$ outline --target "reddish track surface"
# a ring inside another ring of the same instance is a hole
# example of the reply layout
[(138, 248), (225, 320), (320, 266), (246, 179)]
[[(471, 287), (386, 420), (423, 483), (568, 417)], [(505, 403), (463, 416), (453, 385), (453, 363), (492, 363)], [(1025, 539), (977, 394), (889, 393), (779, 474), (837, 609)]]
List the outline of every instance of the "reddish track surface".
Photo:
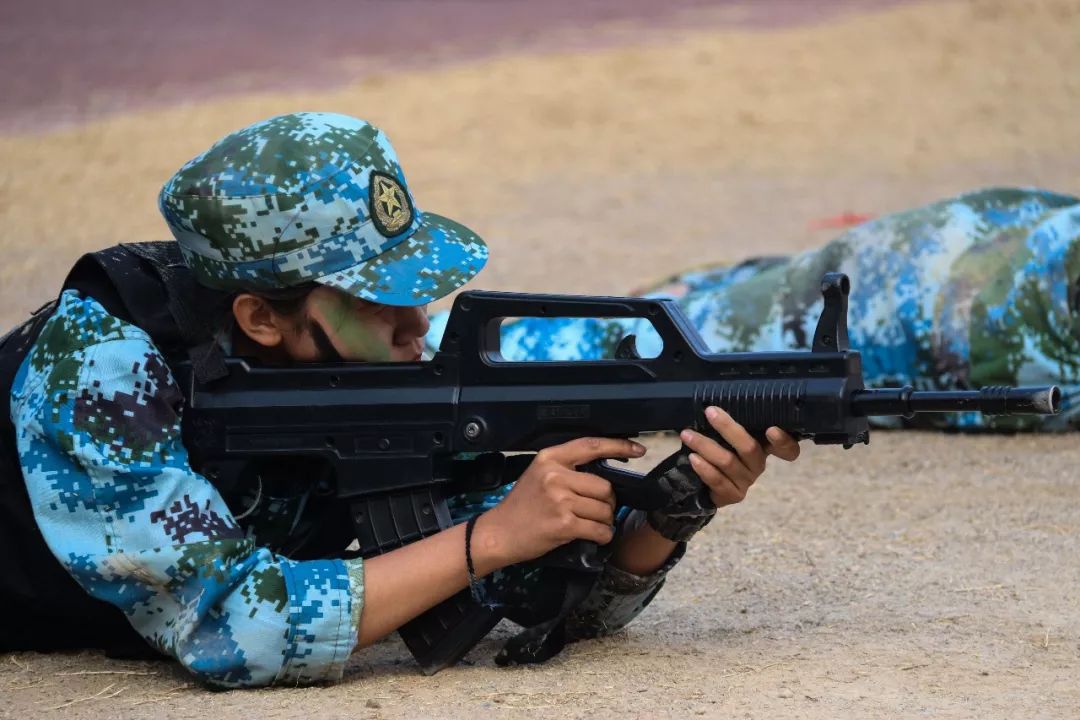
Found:
[[(544, 36), (616, 20), (650, 28), (686, 24), (688, 11), (735, 7), (737, 11), (716, 20), (747, 28), (818, 22), (844, 12), (861, 11), (898, 3), (904, 0), (530, 0), (311, 0), (304, 2), (273, 0), (187, 0), (183, 2), (112, 0), (45, 0), (3, 4), (0, 14), (0, 129), (28, 131), (81, 121), (142, 106), (181, 102), (204, 96), (242, 91), (328, 86), (356, 79), (356, 73), (550, 45)], [(578, 40), (555, 41), (581, 47), (593, 41), (584, 35)], [(349, 73), (342, 73), (341, 60), (359, 61)]]

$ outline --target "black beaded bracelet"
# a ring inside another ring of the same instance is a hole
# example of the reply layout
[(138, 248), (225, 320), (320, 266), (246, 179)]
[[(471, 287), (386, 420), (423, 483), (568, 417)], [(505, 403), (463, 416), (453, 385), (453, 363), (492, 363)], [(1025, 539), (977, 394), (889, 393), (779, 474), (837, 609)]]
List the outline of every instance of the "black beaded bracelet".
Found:
[(471, 552), (471, 539), (479, 514), (471, 516), (465, 525), (465, 554), (470, 591), (474, 600), (478, 603), (483, 604), (483, 594), (481, 590), (480, 584), (475, 574), (475, 570)]

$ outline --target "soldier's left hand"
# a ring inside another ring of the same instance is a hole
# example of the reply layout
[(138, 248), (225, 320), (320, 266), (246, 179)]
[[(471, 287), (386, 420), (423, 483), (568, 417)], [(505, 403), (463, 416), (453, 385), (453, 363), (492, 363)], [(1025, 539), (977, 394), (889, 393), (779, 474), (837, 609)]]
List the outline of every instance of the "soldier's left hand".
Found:
[(766, 442), (764, 446), (752, 437), (749, 432), (720, 407), (709, 407), (706, 411), (706, 417), (710, 424), (735, 451), (726, 449), (713, 439), (688, 429), (679, 434), (683, 443), (691, 450), (689, 460), (694, 471), (709, 488), (712, 501), (718, 507), (741, 502), (749, 489), (765, 470), (767, 456), (773, 455), (789, 462), (797, 459), (800, 453), (798, 442), (780, 428), (770, 427), (766, 433)]

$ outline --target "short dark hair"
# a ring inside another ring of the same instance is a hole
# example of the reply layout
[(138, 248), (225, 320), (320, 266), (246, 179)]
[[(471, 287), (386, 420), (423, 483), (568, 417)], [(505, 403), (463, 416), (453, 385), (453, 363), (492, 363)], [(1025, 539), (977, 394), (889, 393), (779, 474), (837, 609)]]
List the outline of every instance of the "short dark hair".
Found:
[(210, 316), (216, 334), (231, 333), (235, 326), (235, 320), (232, 309), (235, 299), (241, 294), (251, 294), (263, 300), (276, 312), (285, 316), (291, 316), (297, 314), (312, 291), (319, 287), (318, 283), (311, 282), (289, 287), (252, 290), (242, 290), (220, 294), (220, 303), (216, 305)]
[(266, 301), (275, 312), (284, 315), (292, 315), (298, 312), (312, 291), (319, 287), (318, 283), (310, 282), (289, 287), (268, 289), (248, 292)]

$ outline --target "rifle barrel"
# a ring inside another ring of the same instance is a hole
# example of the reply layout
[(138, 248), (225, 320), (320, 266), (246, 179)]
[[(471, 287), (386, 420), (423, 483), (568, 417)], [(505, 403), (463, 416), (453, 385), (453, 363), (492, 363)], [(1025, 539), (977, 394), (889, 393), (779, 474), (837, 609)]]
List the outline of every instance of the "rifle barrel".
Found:
[(859, 416), (884, 416), (888, 415), (910, 417), (917, 413), (930, 412), (978, 411), (990, 415), (1033, 414), (1052, 415), (1059, 411), (1062, 391), (1056, 386), (1024, 387), (990, 386), (971, 391), (916, 391), (910, 385), (899, 388), (857, 390), (852, 396), (852, 414)]

